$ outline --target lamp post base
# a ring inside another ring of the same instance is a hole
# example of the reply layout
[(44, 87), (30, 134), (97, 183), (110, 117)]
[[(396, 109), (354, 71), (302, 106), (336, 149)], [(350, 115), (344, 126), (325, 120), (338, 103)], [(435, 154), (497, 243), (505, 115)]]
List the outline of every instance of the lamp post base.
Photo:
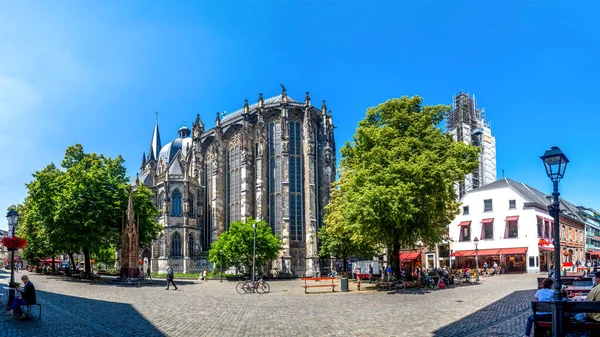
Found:
[(557, 300), (553, 301), (553, 309), (552, 328), (553, 326), (552, 332), (552, 336), (555, 337), (562, 337), (563, 335), (563, 308), (564, 300)]

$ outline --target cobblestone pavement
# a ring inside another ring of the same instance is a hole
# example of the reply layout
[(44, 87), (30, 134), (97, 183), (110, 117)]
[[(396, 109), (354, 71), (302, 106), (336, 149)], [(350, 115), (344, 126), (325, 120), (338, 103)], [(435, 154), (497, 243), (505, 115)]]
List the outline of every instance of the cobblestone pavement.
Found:
[[(478, 284), (434, 291), (411, 291), (393, 294), (368, 290), (369, 285), (363, 283), (363, 291), (357, 292), (353, 284), (349, 293), (332, 293), (304, 294), (300, 280), (270, 282), (272, 292), (264, 295), (235, 293), (235, 282), (212, 280), (204, 284), (197, 281), (175, 280), (180, 290), (165, 290), (166, 281), (154, 281), (153, 286), (121, 286), (105, 282), (71, 281), (63, 277), (45, 276), (30, 273), (30, 278), (37, 288), (39, 303), (43, 305), (42, 320), (35, 317), (28, 321), (19, 321), (9, 317), (0, 317), (0, 336), (316, 336), (459, 336), (463, 337), (484, 336), (522, 336), (527, 317), (530, 313), (530, 302), (535, 292), (537, 275), (503, 275), (485, 278)], [(0, 270), (0, 282), (7, 283), (7, 273)]]

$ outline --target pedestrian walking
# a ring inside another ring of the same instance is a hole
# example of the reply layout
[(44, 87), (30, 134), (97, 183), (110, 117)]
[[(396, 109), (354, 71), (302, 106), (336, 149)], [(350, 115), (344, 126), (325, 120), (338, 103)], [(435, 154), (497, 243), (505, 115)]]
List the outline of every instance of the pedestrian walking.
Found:
[(173, 283), (174, 276), (174, 272), (172, 268), (172, 266), (169, 266), (167, 270), (167, 286), (166, 290), (169, 290), (170, 283), (171, 284), (173, 285), (175, 289), (173, 290), (177, 290), (178, 289), (174, 282)]
[(207, 275), (207, 271), (208, 270), (204, 269), (203, 274), (204, 282), (207, 282), (207, 277), (208, 273)]
[(152, 280), (151, 273), (150, 265), (149, 267), (148, 265), (146, 276), (147, 274), (147, 279), (150, 280)]

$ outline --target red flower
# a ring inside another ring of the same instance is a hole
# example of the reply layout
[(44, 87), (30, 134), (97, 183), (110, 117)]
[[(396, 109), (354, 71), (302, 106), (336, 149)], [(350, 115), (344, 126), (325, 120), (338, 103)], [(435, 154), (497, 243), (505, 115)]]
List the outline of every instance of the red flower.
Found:
[(5, 237), (2, 239), (2, 243), (9, 251), (21, 249), (25, 247), (27, 243), (26, 239), (21, 238), (14, 236), (12, 237)]

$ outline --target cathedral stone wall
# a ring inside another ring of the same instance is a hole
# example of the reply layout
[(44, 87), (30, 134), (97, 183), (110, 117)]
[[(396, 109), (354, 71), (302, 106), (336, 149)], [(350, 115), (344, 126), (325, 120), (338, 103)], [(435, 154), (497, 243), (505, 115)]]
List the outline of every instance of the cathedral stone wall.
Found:
[(312, 106), (308, 92), (303, 103), (286, 96), (285, 87), (280, 95), (265, 100), (260, 93), (258, 102), (250, 106), (246, 100), (243, 109), (227, 115), (217, 113), (215, 127), (206, 131), (198, 115), (190, 131), (186, 126), (179, 129), (177, 138), (162, 147), (157, 121), (148, 155), (144, 154), (139, 181), (149, 187), (155, 194), (155, 205), (162, 211), (158, 221), (163, 225), (163, 233), (151, 246), (151, 269), (156, 272), (166, 272), (167, 265), (172, 265), (176, 272), (196, 272), (213, 268), (207, 260), (207, 252), (212, 242), (235, 221), (243, 221), (251, 217), (266, 221), (283, 242), (279, 257), (268, 266), (284, 274), (298, 276), (315, 275), (319, 270), (318, 246), (318, 230), (322, 225), (324, 208), (329, 201), (330, 189), (335, 178), (335, 148), (331, 115), (323, 102), (320, 110)]

